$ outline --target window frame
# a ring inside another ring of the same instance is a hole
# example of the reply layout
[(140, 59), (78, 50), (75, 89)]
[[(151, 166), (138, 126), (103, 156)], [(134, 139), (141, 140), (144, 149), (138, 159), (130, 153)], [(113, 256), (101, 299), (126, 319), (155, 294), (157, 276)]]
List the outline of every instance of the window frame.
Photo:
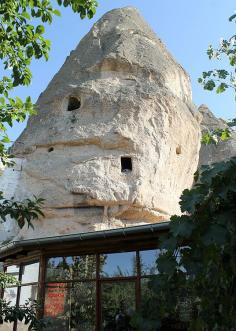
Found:
[[(113, 250), (91, 254), (91, 253), (86, 254), (86, 253), (79, 254), (78, 250), (75, 254), (61, 254), (45, 255), (45, 267), (44, 274), (45, 276), (44, 287), (45, 290), (48, 284), (54, 284), (58, 283), (71, 284), (79, 282), (91, 282), (95, 281), (96, 301), (96, 330), (101, 330), (102, 314), (102, 284), (110, 283), (115, 282), (133, 282), (135, 287), (135, 307), (136, 311), (140, 306), (141, 302), (141, 285), (142, 279), (149, 279), (154, 275), (142, 275), (140, 260), (140, 252), (144, 251), (153, 250), (158, 250), (158, 246), (154, 247), (141, 249)], [(47, 261), (51, 258), (55, 257), (70, 256), (74, 256), (81, 256), (92, 255), (96, 256), (96, 274), (95, 278), (78, 279), (70, 280), (54, 280), (46, 281), (47, 265)], [(121, 253), (130, 253), (134, 252), (135, 254), (136, 274), (127, 276), (118, 276), (102, 277), (100, 273), (100, 257), (101, 255)], [(42, 299), (43, 305), (45, 302), (45, 294)], [(44, 307), (42, 309), (44, 312)]]
[[(17, 289), (16, 294), (16, 301), (15, 306), (18, 307), (19, 307), (20, 302), (20, 298), (21, 292), (22, 287), (24, 287), (32, 285), (36, 285), (37, 287), (37, 295), (36, 299), (40, 298), (39, 297), (39, 289), (40, 269), (40, 259), (36, 259), (34, 258), (33, 260), (29, 260), (26, 262), (15, 263), (6, 265), (4, 265), (4, 272), (7, 274), (13, 274), (11, 273), (7, 273), (7, 267), (12, 266), (18, 266), (19, 268), (19, 270), (18, 277), (14, 277), (21, 283), (17, 285), (13, 285), (6, 287), (9, 288), (15, 288)], [(38, 276), (38, 278), (37, 282), (32, 282), (21, 284), (22, 278), (22, 272), (24, 267), (31, 264), (35, 264), (33, 263), (39, 263)], [(12, 329), (13, 331), (17, 331), (17, 325), (18, 321), (16, 321), (12, 323)], [(1, 297), (3, 300), (4, 296), (4, 289), (2, 289), (1, 293)]]
[[(95, 310), (96, 318), (95, 323), (96, 327), (95, 330), (101, 330), (102, 314), (102, 295), (101, 291), (103, 283), (112, 282), (121, 282), (130, 281), (135, 283), (135, 307), (136, 311), (140, 307), (142, 290), (141, 285), (142, 279), (152, 278), (152, 275), (142, 275), (140, 260), (140, 252), (151, 250), (158, 250), (157, 242), (154, 246), (153, 244), (143, 247), (138, 246), (136, 249), (135, 246), (120, 249), (109, 247), (109, 249), (99, 249), (98, 251), (90, 249), (81, 251), (79, 248), (63, 252), (57, 249), (56, 251), (52, 252), (40, 251), (37, 257), (25, 259), (22, 262), (7, 264), (7, 266), (13, 265), (17, 265), (20, 267), (19, 274), (22, 280), (22, 268), (27, 265), (39, 262), (39, 273), (38, 282), (26, 283), (17, 287), (17, 300), (16, 304), (19, 305), (21, 287), (25, 286), (34, 285), (38, 285), (37, 298), (42, 301), (42, 306), (38, 314), (39, 318), (42, 318), (44, 313), (45, 295), (47, 284), (65, 283), (70, 284), (78, 282), (85, 282), (94, 281), (95, 285), (96, 311)], [(94, 278), (67, 280), (54, 280), (46, 281), (47, 261), (51, 258), (56, 257), (83, 256), (85, 255), (92, 255), (96, 256), (96, 270)], [(101, 277), (100, 272), (100, 256), (106, 254), (127, 253), (130, 252), (135, 252), (136, 275), (126, 276)], [(14, 322), (13, 331), (17, 331), (17, 322)]]

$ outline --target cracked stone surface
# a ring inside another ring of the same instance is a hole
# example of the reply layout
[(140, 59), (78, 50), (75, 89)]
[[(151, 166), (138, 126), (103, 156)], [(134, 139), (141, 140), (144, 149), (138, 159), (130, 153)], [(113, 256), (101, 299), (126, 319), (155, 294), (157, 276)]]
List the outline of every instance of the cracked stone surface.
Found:
[[(180, 213), (179, 198), (183, 189), (191, 187), (194, 173), (197, 167), (200, 144), (200, 128), (192, 101), (191, 88), (189, 76), (177, 62), (139, 14), (137, 10), (130, 7), (110, 11), (98, 21), (70, 55), (37, 101), (38, 114), (30, 118), (26, 128), (12, 148), (19, 168), (11, 190), (18, 199), (36, 195), (45, 198), (44, 214), (45, 218), (35, 222), (35, 230), (24, 228), (18, 233), (10, 229), (7, 235), (19, 238), (29, 238), (98, 230), (160, 222), (169, 219), (170, 215)], [(121, 168), (121, 157), (132, 158), (132, 170)], [(68, 111), (68, 104), (71, 97), (77, 98), (80, 104), (79, 108)], [(7, 169), (8, 177), (3, 175), (1, 181), (7, 186), (14, 170)]]

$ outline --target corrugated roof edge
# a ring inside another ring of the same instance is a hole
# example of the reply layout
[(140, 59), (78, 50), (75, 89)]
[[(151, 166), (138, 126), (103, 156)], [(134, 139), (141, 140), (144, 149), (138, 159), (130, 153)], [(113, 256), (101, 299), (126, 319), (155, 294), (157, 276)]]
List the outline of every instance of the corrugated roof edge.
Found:
[(82, 233), (71, 234), (59, 236), (42, 238), (29, 239), (25, 240), (13, 241), (0, 247), (0, 258), (8, 252), (8, 251), (16, 249), (20, 247), (35, 246), (41, 246), (46, 244), (50, 244), (63, 242), (64, 243), (70, 241), (85, 240), (116, 237), (129, 235), (141, 233), (156, 232), (170, 229), (169, 228), (169, 222), (163, 222), (159, 223), (137, 226), (122, 228), (107, 230), (90, 232)]

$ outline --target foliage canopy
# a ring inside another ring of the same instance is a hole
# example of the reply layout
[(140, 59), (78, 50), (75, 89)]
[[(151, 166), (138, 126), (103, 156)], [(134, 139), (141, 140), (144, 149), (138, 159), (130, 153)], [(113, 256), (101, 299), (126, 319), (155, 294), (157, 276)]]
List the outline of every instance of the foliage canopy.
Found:
[[(210, 60), (219, 60), (226, 59), (227, 71), (225, 68), (208, 70), (203, 72), (201, 77), (198, 80), (205, 90), (211, 91), (215, 90), (217, 94), (223, 93), (228, 89), (233, 89), (235, 98), (236, 101), (236, 35), (232, 35), (228, 39), (224, 38), (221, 39), (218, 48), (215, 48), (211, 45), (208, 46), (207, 54)], [(235, 118), (227, 122), (229, 128), (223, 129), (216, 129), (203, 134), (202, 139), (202, 143), (206, 144), (216, 144), (220, 141), (225, 141), (229, 139), (231, 135), (231, 128), (236, 127), (236, 118)], [(230, 22), (236, 23), (236, 14), (233, 14), (229, 19)]]
[[(149, 285), (153, 295), (153, 301), (145, 305), (137, 319), (138, 330), (153, 331), (167, 318), (173, 321), (181, 320), (186, 323), (186, 328), (196, 331), (212, 330), (227, 331), (236, 329), (236, 262), (235, 258), (236, 250), (236, 156), (228, 161), (215, 164), (211, 166), (203, 166), (201, 170), (197, 175), (197, 182), (191, 190), (185, 190), (181, 198), (182, 216), (175, 216), (171, 218), (169, 234), (167, 238), (162, 238), (161, 247), (163, 251), (157, 262), (159, 274), (153, 278)], [(151, 322), (148, 317), (152, 316)]]
[[(220, 44), (216, 49), (211, 45), (208, 47), (207, 54), (210, 60), (217, 59), (215, 60), (220, 60), (225, 57), (230, 68), (226, 70), (225, 68), (209, 70), (210, 71), (204, 71), (199, 79), (199, 83), (201, 83), (205, 89), (210, 91), (215, 90), (217, 94), (225, 92), (229, 88), (233, 89), (236, 95), (236, 34), (227, 38), (223, 38), (220, 40)], [(236, 23), (236, 14), (233, 14), (229, 19), (230, 22)]]
[[(52, 1), (48, 0), (4, 0), (0, 2), (0, 59), (2, 60), (3, 70), (10, 69), (10, 75), (4, 75), (0, 81), (0, 157), (3, 164), (11, 165), (5, 144), (10, 142), (6, 133), (7, 129), (7, 125), (12, 126), (14, 121), (24, 121), (27, 115), (34, 114), (35, 110), (30, 97), (23, 101), (18, 97), (12, 99), (11, 94), (14, 87), (21, 85), (26, 86), (30, 84), (32, 77), (30, 66), (33, 59), (48, 58), (50, 49), (50, 41), (44, 38), (45, 24), (51, 24), (53, 20), (53, 15), (60, 15), (60, 11), (53, 8)], [(92, 18), (96, 11), (97, 2), (94, 0), (57, 0), (56, 3), (60, 6), (70, 6), (75, 13), (79, 13), (81, 18)]]

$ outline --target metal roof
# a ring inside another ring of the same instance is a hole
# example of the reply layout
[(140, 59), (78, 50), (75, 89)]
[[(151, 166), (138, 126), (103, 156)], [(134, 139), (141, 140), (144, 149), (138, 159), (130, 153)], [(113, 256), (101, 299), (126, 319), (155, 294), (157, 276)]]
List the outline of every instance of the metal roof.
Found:
[(0, 258), (5, 257), (13, 251), (15, 251), (29, 247), (40, 247), (44, 246), (48, 244), (58, 244), (68, 242), (84, 241), (98, 239), (105, 239), (119, 237), (125, 237), (130, 235), (141, 234), (155, 233), (160, 231), (169, 230), (169, 222), (162, 222), (159, 223), (137, 226), (121, 228), (99, 231), (72, 234), (57, 236), (43, 238), (39, 238), (23, 240), (12, 241), (4, 245), (0, 246)]

